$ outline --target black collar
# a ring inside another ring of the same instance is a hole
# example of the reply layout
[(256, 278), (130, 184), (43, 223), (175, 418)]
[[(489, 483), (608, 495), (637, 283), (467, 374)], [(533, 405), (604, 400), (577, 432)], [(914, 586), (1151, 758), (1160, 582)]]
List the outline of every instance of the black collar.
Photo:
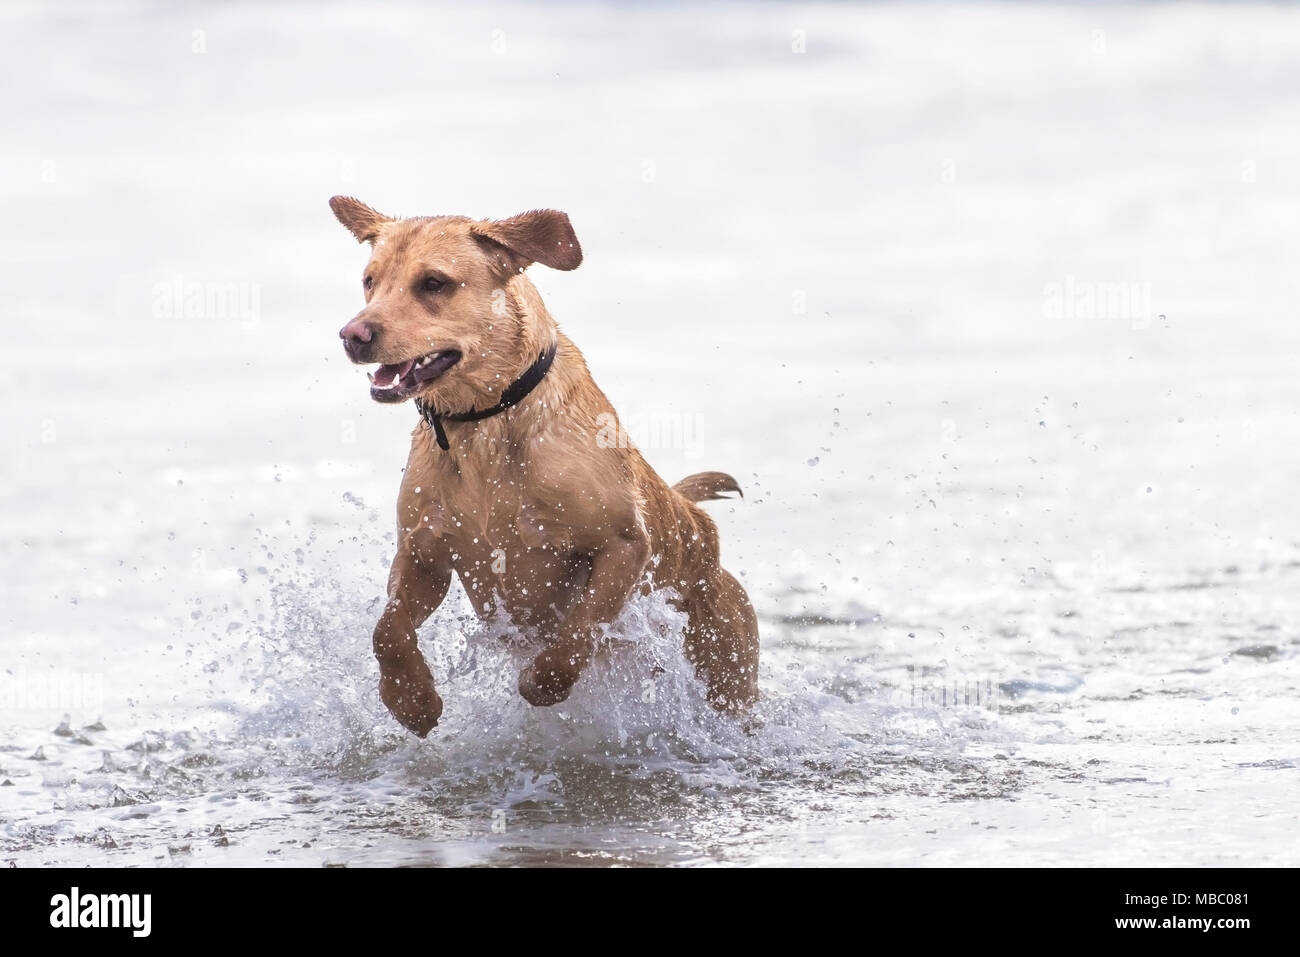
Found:
[(549, 346), (528, 369), (505, 389), (499, 402), (488, 409), (454, 413), (439, 413), (421, 399), (415, 399), (415, 404), (422, 417), (435, 433), (437, 445), (445, 451), (449, 449), (449, 443), (441, 420), (462, 422), (482, 420), (498, 414), (522, 401), (543, 379), (552, 365), (556, 354), (557, 344), (553, 341)]

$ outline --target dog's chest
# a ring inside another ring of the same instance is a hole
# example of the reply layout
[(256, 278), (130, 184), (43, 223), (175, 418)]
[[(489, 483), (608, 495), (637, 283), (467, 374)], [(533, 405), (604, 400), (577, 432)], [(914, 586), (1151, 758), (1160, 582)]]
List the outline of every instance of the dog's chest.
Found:
[[(567, 547), (559, 525), (548, 521), (552, 511), (539, 506), (522, 467), (505, 459), (487, 463), (458, 462), (456, 471), (444, 468), (430, 478), (433, 484), (424, 491), (426, 523), (449, 547), (454, 568), (474, 606), (483, 614), (502, 607), (521, 623), (544, 624), (563, 617), (588, 574), (590, 564)], [(471, 468), (474, 463), (490, 467)]]

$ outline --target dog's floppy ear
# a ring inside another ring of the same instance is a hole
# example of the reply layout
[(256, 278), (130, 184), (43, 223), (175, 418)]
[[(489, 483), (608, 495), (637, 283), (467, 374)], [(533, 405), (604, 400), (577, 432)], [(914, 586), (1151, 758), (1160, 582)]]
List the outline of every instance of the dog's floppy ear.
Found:
[(337, 219), (361, 242), (374, 242), (384, 224), (391, 222), (392, 218), (382, 214), (356, 199), (348, 196), (334, 196), (329, 200), (329, 204)]
[(522, 269), (534, 261), (559, 270), (575, 270), (582, 262), (582, 253), (578, 240), (567, 215), (559, 210), (531, 210), (503, 220), (487, 220), (474, 222), (469, 228), (473, 234), (493, 241), (513, 253), (517, 268)]

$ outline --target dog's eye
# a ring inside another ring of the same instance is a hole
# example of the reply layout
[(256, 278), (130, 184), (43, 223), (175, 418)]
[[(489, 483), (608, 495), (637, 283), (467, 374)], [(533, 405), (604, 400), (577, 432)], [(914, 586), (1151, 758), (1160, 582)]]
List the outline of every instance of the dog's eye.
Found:
[(372, 276), (366, 276), (363, 280), (363, 286), (366, 291), (370, 291), (373, 287), (374, 281)]
[(421, 287), (425, 292), (437, 292), (445, 285), (445, 281), (437, 277), (431, 276), (422, 280)]

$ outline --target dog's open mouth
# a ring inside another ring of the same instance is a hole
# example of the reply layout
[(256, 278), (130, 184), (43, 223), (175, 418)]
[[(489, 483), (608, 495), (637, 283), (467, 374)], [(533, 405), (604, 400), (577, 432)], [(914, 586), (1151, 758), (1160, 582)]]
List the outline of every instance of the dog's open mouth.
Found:
[(371, 386), (371, 398), (381, 402), (396, 402), (404, 400), (419, 392), (424, 386), (440, 377), (461, 359), (462, 353), (455, 349), (448, 349), (400, 363), (380, 365), (378, 369), (369, 375)]

